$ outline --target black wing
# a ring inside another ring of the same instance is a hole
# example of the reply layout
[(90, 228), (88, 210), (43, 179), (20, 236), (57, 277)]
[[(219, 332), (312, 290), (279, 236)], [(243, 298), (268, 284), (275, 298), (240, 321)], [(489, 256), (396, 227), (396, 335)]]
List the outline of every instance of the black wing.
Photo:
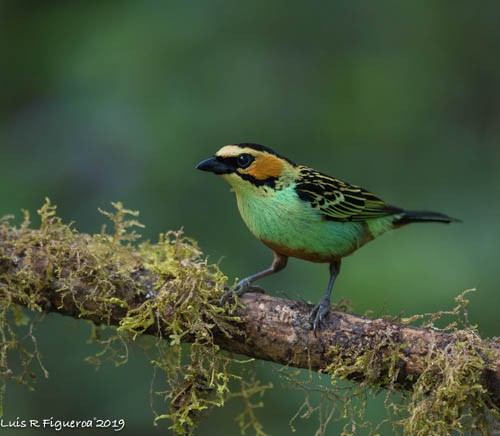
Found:
[(364, 221), (371, 219), (395, 214), (403, 210), (389, 205), (368, 191), (360, 187), (346, 183), (306, 167), (300, 167), (300, 177), (295, 188), (299, 198), (310, 203), (312, 207), (319, 210), (325, 219), (335, 221)]

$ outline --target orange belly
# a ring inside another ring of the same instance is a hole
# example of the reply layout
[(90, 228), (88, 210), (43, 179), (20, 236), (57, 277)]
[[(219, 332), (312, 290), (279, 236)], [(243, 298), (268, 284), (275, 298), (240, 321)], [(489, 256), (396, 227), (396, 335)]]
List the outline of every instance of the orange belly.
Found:
[[(322, 263), (330, 263), (334, 261), (340, 260), (344, 256), (340, 257), (327, 254), (312, 252), (302, 248), (292, 248), (273, 243), (269, 241), (261, 240), (263, 243), (274, 251), (278, 253), (286, 256), (293, 257), (313, 262)], [(355, 251), (355, 249), (346, 254), (348, 255)], [(365, 242), (365, 243), (372, 239), (369, 237)]]

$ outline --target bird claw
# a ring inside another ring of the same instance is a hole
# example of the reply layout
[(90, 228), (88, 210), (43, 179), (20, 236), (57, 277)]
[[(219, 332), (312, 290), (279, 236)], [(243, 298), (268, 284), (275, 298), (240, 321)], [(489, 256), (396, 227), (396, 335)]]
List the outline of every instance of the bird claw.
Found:
[(314, 334), (320, 328), (322, 323), (326, 316), (329, 312), (330, 307), (330, 303), (329, 299), (324, 298), (314, 307), (310, 313), (309, 317), (309, 321), (313, 323), (313, 328)]
[(264, 293), (264, 289), (259, 286), (251, 286), (251, 281), (247, 279), (243, 279), (237, 283), (234, 287), (225, 292), (222, 296), (220, 300), (220, 304), (223, 305), (229, 300), (233, 298), (235, 295), (240, 296), (246, 293), (251, 291), (255, 292)]

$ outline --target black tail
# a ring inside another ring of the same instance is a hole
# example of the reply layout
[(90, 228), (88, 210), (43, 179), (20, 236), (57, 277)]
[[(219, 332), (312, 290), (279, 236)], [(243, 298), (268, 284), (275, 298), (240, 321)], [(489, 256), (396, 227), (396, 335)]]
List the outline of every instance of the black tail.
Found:
[(457, 219), (441, 213), (425, 211), (403, 211), (402, 215), (398, 219), (394, 221), (394, 225), (403, 225), (415, 222), (437, 222), (444, 223), (461, 222), (461, 220)]

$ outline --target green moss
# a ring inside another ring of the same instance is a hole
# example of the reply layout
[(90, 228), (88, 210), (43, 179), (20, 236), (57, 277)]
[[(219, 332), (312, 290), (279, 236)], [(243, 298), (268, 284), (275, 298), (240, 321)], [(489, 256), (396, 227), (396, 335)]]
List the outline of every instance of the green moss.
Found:
[[(414, 384), (410, 393), (405, 393), (401, 404), (393, 395), (405, 381), (399, 377), (399, 368), (405, 357), (404, 352), (406, 344), (396, 344), (384, 330), (379, 330), (373, 346), (366, 351), (352, 348), (334, 347), (330, 350), (331, 362), (325, 372), (333, 376), (332, 383), (336, 387), (339, 380), (354, 378), (358, 381), (353, 389), (359, 395), (358, 386), (365, 386), (375, 392), (384, 386), (388, 394), (385, 403), (391, 418), (393, 429), (396, 433), (426, 435), (449, 435), (453, 433), (466, 434), (476, 433), (483, 434), (490, 434), (492, 422), (500, 416), (483, 384), (485, 371), (490, 367), (492, 359), (484, 342), (473, 329), (468, 328), (467, 303), (465, 296), (470, 290), (463, 293), (456, 298), (457, 304), (452, 310), (413, 316), (404, 320), (408, 322), (422, 319), (425, 328), (448, 332), (451, 337), (448, 345), (444, 348), (436, 346), (420, 361), (423, 371)], [(357, 420), (352, 408), (346, 412), (345, 418), (359, 426), (364, 423), (362, 418)], [(435, 325), (444, 317), (455, 318), (446, 327), (438, 329)], [(363, 416), (366, 410), (366, 403), (361, 406)], [(378, 427), (370, 433), (377, 434)]]
[(435, 350), (427, 356), (425, 369), (415, 385), (409, 402), (408, 415), (401, 423), (409, 435), (419, 431), (423, 434), (450, 434), (451, 430), (469, 433), (474, 430), (488, 435), (487, 412), (489, 408), (487, 392), (481, 383), (484, 370), (487, 365), (479, 338), (475, 333), (463, 331), (456, 333), (457, 342), (450, 345), (443, 350)]
[[(24, 342), (16, 333), (17, 325), (26, 321), (15, 301), (38, 313), (50, 308), (50, 304), (73, 308), (71, 315), (108, 325), (112, 319), (121, 319), (118, 329), (92, 326), (90, 339), (102, 345), (102, 351), (86, 359), (97, 367), (105, 360), (112, 360), (117, 366), (127, 362), (129, 344), (147, 332), (157, 331), (156, 326), (161, 325), (160, 341), (140, 341), (153, 349), (151, 363), (162, 371), (163, 377), (169, 387), (164, 397), (170, 404), (170, 411), (159, 413), (156, 419), (168, 418), (177, 433), (190, 433), (196, 425), (198, 417), (210, 408), (223, 406), (229, 397), (229, 382), (239, 377), (231, 370), (233, 358), (219, 351), (213, 340), (213, 330), (229, 335), (240, 334), (234, 326), (239, 320), (214, 303), (222, 294), (227, 279), (217, 266), (209, 265), (195, 242), (178, 231), (161, 235), (157, 243), (139, 242), (137, 212), (125, 209), (121, 203), (113, 203), (114, 212), (101, 211), (114, 224), (114, 231), (109, 234), (104, 226), (100, 234), (91, 236), (78, 233), (69, 225), (63, 224), (56, 214), (56, 208), (47, 200), (38, 212), (41, 226), (32, 229), (29, 213), (25, 213), (24, 221), (17, 228), (11, 224), (11, 218), (2, 220), (0, 230), (3, 241), (0, 248), (0, 368), (3, 384), (0, 388), (0, 401), (5, 393), (5, 380), (10, 379), (23, 383), (32, 383), (32, 361), (41, 362), (34, 337)], [(13, 352), (17, 352), (25, 371), (15, 375), (9, 365)], [(130, 295), (141, 298), (142, 304), (130, 307)], [(265, 388), (255, 384), (254, 393), (264, 392)], [(181, 344), (184, 337), (189, 337), (190, 344)]]

